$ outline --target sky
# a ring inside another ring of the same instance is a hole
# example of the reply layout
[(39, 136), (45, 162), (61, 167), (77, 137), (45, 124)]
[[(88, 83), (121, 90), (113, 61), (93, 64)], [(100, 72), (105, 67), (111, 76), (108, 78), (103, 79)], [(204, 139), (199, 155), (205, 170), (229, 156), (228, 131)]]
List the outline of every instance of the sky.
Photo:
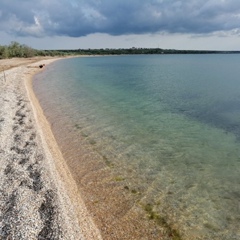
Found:
[(30, 46), (37, 49), (81, 49), (96, 48), (152, 48), (198, 50), (240, 50), (240, 0), (0, 0), (0, 45), (7, 45), (14, 41)]

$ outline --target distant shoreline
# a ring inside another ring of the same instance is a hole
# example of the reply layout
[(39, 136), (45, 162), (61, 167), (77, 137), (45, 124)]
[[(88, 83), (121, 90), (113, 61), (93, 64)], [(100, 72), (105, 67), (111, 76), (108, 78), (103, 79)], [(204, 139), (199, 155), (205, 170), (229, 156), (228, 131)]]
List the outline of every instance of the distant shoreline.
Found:
[(66, 49), (54, 50), (43, 50), (47, 53), (60, 53), (64, 55), (79, 55), (77, 56), (85, 55), (92, 56), (96, 55), (100, 56), (113, 55), (135, 55), (154, 54), (159, 55), (166, 54), (164, 55), (175, 54), (240, 54), (240, 51), (227, 51), (207, 50), (183, 50), (171, 49), (151, 48), (138, 48), (132, 47), (134, 48), (130, 48), (124, 49), (126, 48), (114, 49), (107, 48), (103, 49), (72, 49), (64, 50)]

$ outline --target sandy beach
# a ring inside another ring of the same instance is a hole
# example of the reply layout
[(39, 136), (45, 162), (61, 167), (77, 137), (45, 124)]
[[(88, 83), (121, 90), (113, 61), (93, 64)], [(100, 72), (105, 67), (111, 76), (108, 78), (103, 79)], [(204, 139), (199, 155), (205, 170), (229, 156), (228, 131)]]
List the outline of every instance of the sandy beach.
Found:
[(32, 91), (31, 84), (32, 76), (41, 70), (38, 66), (41, 64), (48, 64), (59, 59), (55, 58), (33, 58), (31, 59), (12, 59), (0, 60), (0, 162), (0, 239), (102, 239), (100, 234), (86, 208), (75, 183), (65, 163), (56, 143), (50, 127), (44, 116), (40, 106)]

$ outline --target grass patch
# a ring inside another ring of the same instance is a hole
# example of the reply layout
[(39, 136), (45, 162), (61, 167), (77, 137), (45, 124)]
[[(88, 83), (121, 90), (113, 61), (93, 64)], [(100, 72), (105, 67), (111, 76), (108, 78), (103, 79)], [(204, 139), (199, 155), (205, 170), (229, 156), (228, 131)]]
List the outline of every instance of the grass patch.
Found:
[(139, 192), (135, 189), (133, 189), (130, 191), (134, 194), (137, 194)]
[(81, 136), (86, 138), (87, 136), (88, 138), (88, 134), (84, 133), (81, 133)]
[(205, 223), (204, 226), (209, 229), (213, 231), (218, 231), (219, 229), (213, 225), (209, 223)]
[(118, 176), (113, 179), (118, 182), (123, 181), (126, 179), (120, 176)]
[(92, 145), (96, 145), (96, 141), (92, 139), (88, 142)]
[(104, 154), (102, 157), (108, 167), (112, 168), (114, 165)]
[(166, 219), (166, 218), (161, 216), (153, 210), (153, 205), (149, 203), (145, 205), (144, 204), (143, 208), (146, 212), (150, 220), (154, 220), (158, 225), (162, 226), (166, 229), (167, 233), (172, 239), (173, 240), (182, 240), (182, 239), (179, 232), (175, 229), (172, 228), (170, 224), (169, 225)]
[(82, 128), (79, 124), (75, 124), (74, 127), (77, 129), (82, 129)]

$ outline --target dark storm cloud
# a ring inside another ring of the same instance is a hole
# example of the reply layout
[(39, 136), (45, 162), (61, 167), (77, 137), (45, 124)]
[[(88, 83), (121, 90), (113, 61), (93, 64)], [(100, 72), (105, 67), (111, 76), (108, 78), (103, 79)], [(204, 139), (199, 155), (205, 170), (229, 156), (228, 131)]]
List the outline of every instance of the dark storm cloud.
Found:
[(234, 30), (237, 34), (240, 27), (240, 0), (183, 0), (179, 1), (175, 0), (37, 0), (1, 0), (0, 5), (0, 30), (23, 36), (70, 36), (77, 37), (99, 32), (114, 35), (131, 34), (154, 33), (162, 31), (172, 33), (188, 33), (201, 34), (210, 33), (218, 31), (229, 31)]

